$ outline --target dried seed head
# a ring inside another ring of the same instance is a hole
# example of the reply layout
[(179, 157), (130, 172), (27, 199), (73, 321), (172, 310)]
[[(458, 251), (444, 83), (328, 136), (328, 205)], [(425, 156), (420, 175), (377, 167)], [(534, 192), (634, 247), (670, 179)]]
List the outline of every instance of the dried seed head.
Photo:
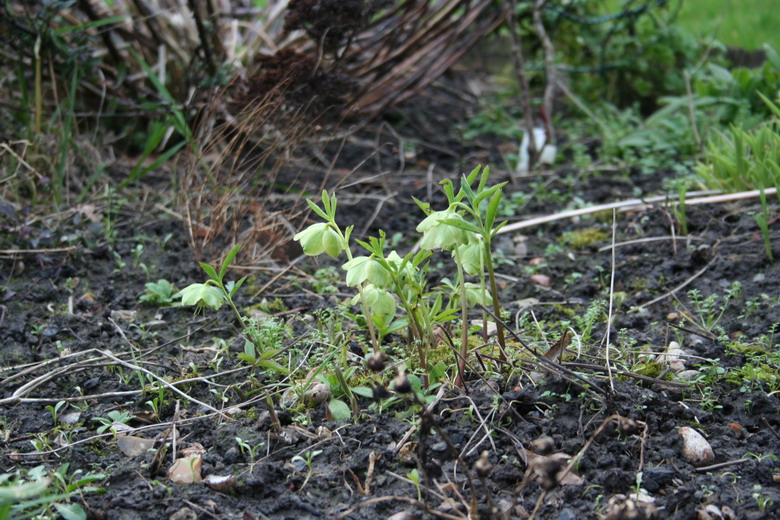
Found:
[(412, 391), (412, 387), (410, 382), (405, 373), (401, 372), (393, 381), (393, 388), (395, 392), (403, 394), (408, 393)]
[(640, 431), (640, 427), (637, 421), (623, 417), (618, 418), (618, 428), (621, 433), (628, 435), (636, 433)]
[(538, 454), (543, 455), (548, 455), (554, 452), (555, 448), (555, 443), (553, 439), (549, 436), (542, 436), (531, 442), (532, 447)]
[(493, 467), (489, 459), (489, 455), (488, 451), (483, 451), (479, 459), (475, 462), (474, 466), (474, 470), (479, 477), (483, 479), (488, 477)]
[(565, 459), (554, 455), (550, 456), (540, 457), (534, 464), (533, 468), (534, 472), (538, 478), (538, 482), (543, 489), (550, 491), (559, 485), (558, 473), (565, 468)]
[(375, 400), (380, 400), (388, 398), (391, 395), (388, 391), (385, 386), (381, 385), (376, 385), (373, 389), (373, 396)]
[(385, 369), (385, 357), (383, 353), (379, 352), (374, 354), (368, 358), (367, 365), (370, 370), (374, 372), (379, 372)]

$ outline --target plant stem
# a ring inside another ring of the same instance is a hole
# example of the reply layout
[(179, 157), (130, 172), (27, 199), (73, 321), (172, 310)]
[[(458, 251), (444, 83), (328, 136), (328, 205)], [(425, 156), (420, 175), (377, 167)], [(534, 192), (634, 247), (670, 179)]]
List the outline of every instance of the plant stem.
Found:
[(466, 359), (468, 352), (468, 307), (467, 292), (465, 283), (465, 275), (457, 248), (455, 251), (455, 260), (457, 265), (459, 277), (461, 293), (461, 312), (462, 316), (461, 345), (461, 353), (458, 362), (458, 376), (456, 382), (456, 386), (464, 387), (465, 381), (465, 371)]
[[(490, 234), (490, 230), (487, 230), (483, 239), (485, 247), (485, 254), (487, 262), (489, 280), (493, 306), (493, 311), (496, 316), (500, 316), (500, 306), (497, 285), (492, 260)], [(500, 359), (503, 363), (507, 361), (504, 329), (500, 323), (496, 323), (497, 333), (497, 337), (500, 349)]]
[(223, 293), (225, 297), (227, 302), (231, 308), (234, 314), (242, 328), (246, 332), (247, 330), (247, 326), (242, 315), (241, 314), (234, 303), (230, 294), (226, 289), (223, 282), (220, 279), (220, 284), (219, 286)]
[[(366, 319), (366, 321), (374, 354), (380, 354), (380, 350), (376, 334), (374, 325), (363, 291), (363, 285), (361, 282), (357, 287), (362, 310)], [(348, 261), (354, 259), (345, 236), (336, 225), (336, 230), (341, 237), (344, 245), (344, 250), (346, 254)]]
[(274, 403), (270, 395), (264, 390), (265, 396), (265, 401), (273, 427), (278, 431), (282, 430), (281, 424), (275, 411)]
[[(429, 386), (429, 377), (427, 363), (425, 353), (423, 346), (425, 342), (430, 346), (429, 342), (426, 338), (430, 335), (424, 335), (422, 327), (418, 320), (417, 314), (412, 306), (407, 302), (405, 298), (401, 298), (401, 304), (407, 314), (410, 328), (415, 341), (421, 368), (423, 371), (423, 383), (426, 388)], [(405, 294), (401, 291), (397, 291), (398, 295)]]

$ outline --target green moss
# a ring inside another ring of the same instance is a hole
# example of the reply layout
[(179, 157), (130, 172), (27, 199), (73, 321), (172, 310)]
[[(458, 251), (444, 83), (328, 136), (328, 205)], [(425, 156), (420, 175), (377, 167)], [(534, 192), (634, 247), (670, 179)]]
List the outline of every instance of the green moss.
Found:
[(727, 374), (726, 379), (729, 382), (740, 386), (741, 391), (748, 392), (761, 389), (770, 392), (774, 392), (780, 389), (780, 372), (775, 368), (765, 363), (749, 363), (744, 365), (730, 369)]
[(553, 307), (554, 310), (560, 313), (567, 318), (571, 319), (578, 315), (578, 310), (569, 305), (554, 304)]
[[(631, 371), (636, 374), (648, 377), (657, 378), (663, 374), (666, 369), (666, 365), (655, 362), (640, 362), (633, 366)], [(671, 372), (667, 372), (662, 379), (666, 380), (670, 380), (672, 376)]]
[(727, 348), (730, 352), (747, 356), (760, 356), (768, 354), (766, 350), (763, 346), (755, 344), (748, 344), (737, 341), (735, 341), (728, 344)]
[(246, 310), (254, 310), (261, 311), (268, 314), (277, 314), (289, 310), (281, 298), (276, 298), (270, 302), (266, 301), (247, 307), (246, 306)]
[(580, 230), (565, 232), (560, 238), (560, 242), (573, 249), (584, 249), (595, 243), (606, 240), (608, 237), (608, 233), (599, 227), (591, 227)]
[(648, 289), (648, 285), (649, 281), (647, 277), (638, 277), (631, 280), (629, 284), (629, 289), (630, 287), (631, 292), (635, 292), (644, 291)]

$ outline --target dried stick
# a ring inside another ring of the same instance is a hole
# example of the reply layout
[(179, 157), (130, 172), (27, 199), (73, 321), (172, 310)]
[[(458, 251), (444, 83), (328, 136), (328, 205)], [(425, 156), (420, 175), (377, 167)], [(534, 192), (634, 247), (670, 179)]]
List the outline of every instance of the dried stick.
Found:
[(639, 308), (643, 308), (654, 304), (662, 300), (674, 295), (674, 294), (688, 285), (705, 272), (719, 257), (715, 256), (712, 260), (700, 270), (686, 280), (682, 283), (667, 293), (656, 298), (648, 302), (642, 304), (637, 307)]
[(606, 366), (611, 392), (615, 393), (614, 383), (612, 371), (610, 355), (611, 333), (613, 313), (614, 301), (614, 288), (616, 264), (616, 250), (614, 246), (616, 235), (616, 209), (613, 209), (612, 237), (611, 262), (610, 289), (608, 315), (606, 334), (606, 350), (605, 356)]
[[(576, 210), (566, 211), (546, 216), (534, 218), (507, 225), (500, 229), (498, 235), (527, 228), (550, 222), (591, 214), (613, 209), (621, 211), (636, 211), (651, 208), (654, 203), (675, 199), (677, 195), (663, 195), (639, 199), (632, 199), (589, 207)], [(697, 198), (685, 200), (686, 205), (711, 204), (729, 202), (759, 197), (760, 189), (735, 193), (726, 194), (716, 191), (692, 192), (687, 195), (697, 195)], [(776, 188), (768, 188), (764, 190), (767, 196), (776, 194)]]
[(96, 350), (101, 354), (119, 364), (131, 370), (137, 370), (158, 381), (159, 383), (188, 400), (197, 404), (221, 416), (227, 420), (231, 419), (221, 411), (204, 402), (198, 400), (185, 393), (152, 372), (144, 368), (120, 359), (107, 351)]

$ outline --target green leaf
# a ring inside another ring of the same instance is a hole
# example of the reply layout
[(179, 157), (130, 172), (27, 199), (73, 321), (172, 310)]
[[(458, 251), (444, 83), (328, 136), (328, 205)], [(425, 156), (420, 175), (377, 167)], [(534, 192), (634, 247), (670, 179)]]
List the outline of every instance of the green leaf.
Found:
[(107, 25), (124, 23), (125, 19), (125, 16), (115, 16), (106, 18), (83, 23), (78, 25), (72, 25), (58, 28), (53, 31), (54, 35), (62, 35), (76, 30), (81, 31), (91, 28), (95, 28)]
[(247, 364), (254, 365), (256, 360), (255, 357), (245, 353), (241, 353), (237, 355), (238, 359), (247, 363)]
[(461, 188), (465, 195), (468, 201), (475, 207), (476, 205), (475, 198), (475, 194), (473, 190), (470, 185), (470, 183), (466, 177), (464, 177), (461, 182)]
[(207, 275), (210, 279), (220, 284), (222, 283), (222, 278), (218, 276), (216, 271), (214, 267), (208, 264), (204, 263), (200, 263), (201, 268)]
[(264, 369), (269, 369), (279, 373), (287, 375), (291, 372), (285, 367), (273, 360), (256, 360), (254, 364), (259, 368)]
[(486, 184), (487, 182), (489, 177), (490, 171), (489, 166), (485, 166), (482, 170), (482, 172), (480, 178), (480, 182), (477, 189), (478, 193), (483, 191)]
[(446, 375), (447, 365), (443, 361), (439, 361), (436, 365), (429, 369), (429, 376), (431, 381), (437, 381)]
[(348, 405), (342, 401), (337, 399), (333, 399), (329, 401), (328, 407), (334, 420), (339, 421), (343, 420), (347, 420), (351, 418), (351, 411)]
[(494, 194), (493, 198), (489, 202), (486, 214), (485, 225), (487, 230), (492, 230), (493, 225), (498, 209), (501, 197), (501, 192), (499, 191)]
[(306, 201), (310, 208), (319, 216), (323, 219), (327, 221), (331, 220), (330, 219), (328, 215), (315, 203), (308, 199)]
[(239, 251), (241, 245), (237, 245), (233, 247), (224, 260), (221, 267), (219, 274), (219, 280), (223, 279), (225, 274)]
[(5, 505), (28, 500), (44, 492), (50, 483), (50, 478), (45, 478), (40, 480), (20, 485), (13, 485), (0, 487), (0, 505)]
[(362, 397), (369, 398), (373, 398), (373, 391), (371, 388), (360, 386), (356, 386), (358, 387), (352, 387), (351, 390), (354, 393)]
[(780, 118), (780, 105), (776, 104), (769, 99), (760, 92), (758, 94), (764, 102), (777, 118)]
[(243, 284), (246, 280), (247, 277), (243, 277), (236, 282), (235, 283), (229, 291), (229, 293), (231, 298), (236, 294), (239, 289)]
[(69, 504), (55, 503), (54, 506), (57, 510), (60, 515), (66, 520), (86, 520), (86, 513), (80, 505), (76, 504)]
[(439, 222), (443, 224), (461, 229), (472, 232), (477, 234), (481, 233), (481, 229), (475, 225), (467, 221), (460, 219), (446, 219)]
[(413, 200), (422, 211), (427, 215), (430, 211), (430, 204), (426, 202), (424, 202), (420, 200), (415, 197), (412, 197)]
[[(330, 217), (333, 215), (331, 203), (331, 199), (328, 194), (327, 190), (323, 190), (321, 196), (323, 206), (328, 217), (327, 219), (330, 220)], [(335, 197), (333, 198), (334, 202), (335, 202)]]

